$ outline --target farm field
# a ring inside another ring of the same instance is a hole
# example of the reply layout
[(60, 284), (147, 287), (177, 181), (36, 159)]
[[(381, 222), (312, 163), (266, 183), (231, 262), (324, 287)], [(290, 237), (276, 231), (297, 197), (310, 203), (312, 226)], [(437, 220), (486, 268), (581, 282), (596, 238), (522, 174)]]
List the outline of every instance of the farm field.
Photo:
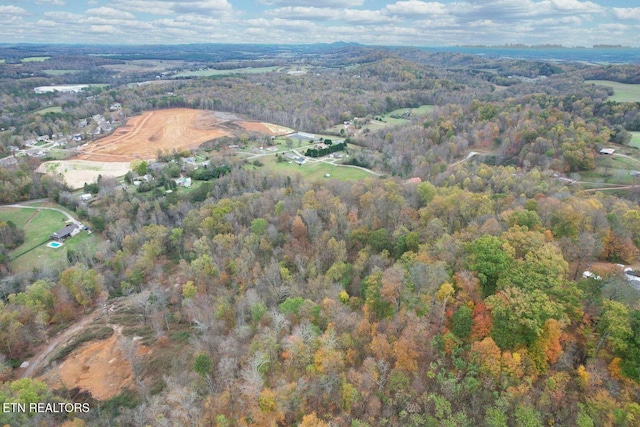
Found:
[(609, 97), (609, 100), (620, 102), (640, 102), (640, 84), (625, 84), (612, 81), (602, 80), (586, 80), (585, 83), (590, 84), (594, 84), (608, 87), (613, 88), (614, 92), (613, 96)]
[(48, 56), (39, 56), (37, 57), (27, 57), (23, 58), (21, 62), (43, 62), (52, 57)]
[(280, 67), (274, 66), (269, 67), (243, 68), (234, 69), (222, 70), (216, 70), (212, 69), (193, 71), (186, 71), (178, 73), (172, 76), (172, 78), (204, 77), (215, 76), (219, 76), (237, 74), (256, 74), (270, 72), (277, 70)]
[[(185, 65), (184, 61), (178, 60), (153, 60), (148, 59), (144, 60), (128, 60), (123, 64), (116, 64), (102, 65), (101, 67), (112, 70), (122, 72), (159, 71), (163, 71), (169, 68), (179, 68)], [(117, 55), (99, 55), (104, 57), (113, 56), (119, 56)]]
[(71, 69), (67, 69), (69, 70), (43, 70), (46, 74), (54, 76), (68, 74), (73, 74), (81, 72), (81, 70)]

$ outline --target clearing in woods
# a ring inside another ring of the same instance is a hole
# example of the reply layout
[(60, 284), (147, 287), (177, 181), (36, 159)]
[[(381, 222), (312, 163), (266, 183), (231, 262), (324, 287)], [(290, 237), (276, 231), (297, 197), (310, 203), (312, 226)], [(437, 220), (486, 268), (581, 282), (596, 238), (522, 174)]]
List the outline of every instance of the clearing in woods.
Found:
[(614, 94), (608, 100), (619, 102), (640, 102), (640, 84), (626, 84), (613, 81), (603, 80), (585, 80), (585, 84), (593, 84), (610, 87), (614, 90)]
[(76, 159), (109, 162), (127, 162), (137, 158), (148, 160), (155, 159), (159, 150), (171, 152), (174, 148), (179, 151), (197, 147), (204, 142), (230, 134), (219, 125), (220, 121), (211, 112), (189, 109), (171, 109), (147, 112), (141, 115), (130, 118), (125, 126), (118, 128), (114, 133), (91, 144)]
[(96, 161), (76, 160), (61, 160), (57, 161), (51, 161), (42, 163), (39, 167), (38, 172), (54, 174), (55, 175), (59, 174), (63, 176), (65, 181), (71, 188), (76, 189), (82, 188), (86, 182), (88, 184), (95, 182), (100, 174), (104, 177), (117, 177), (125, 175), (130, 169), (130, 161), (117, 162), (113, 161), (104, 161), (100, 162)]
[(103, 162), (129, 162), (135, 159), (150, 160), (156, 158), (158, 151), (170, 152), (174, 150), (180, 151), (198, 147), (203, 143), (221, 137), (234, 135), (244, 130), (271, 136), (276, 136), (292, 132), (291, 129), (266, 123), (245, 121), (229, 114), (191, 109), (182, 108), (147, 112), (141, 115), (130, 118), (124, 126), (117, 129), (114, 133), (87, 146), (75, 159)]
[(636, 148), (640, 148), (640, 132), (634, 131), (632, 132), (630, 132), (632, 136), (632, 138), (630, 142), (629, 141), (629, 145)]
[(115, 332), (110, 338), (92, 341), (85, 343), (75, 350), (62, 362), (49, 371), (41, 378), (53, 388), (76, 387), (91, 394), (94, 399), (104, 401), (120, 393), (125, 389), (134, 389), (134, 381), (132, 368), (120, 341), (122, 336), (118, 327), (114, 327)]

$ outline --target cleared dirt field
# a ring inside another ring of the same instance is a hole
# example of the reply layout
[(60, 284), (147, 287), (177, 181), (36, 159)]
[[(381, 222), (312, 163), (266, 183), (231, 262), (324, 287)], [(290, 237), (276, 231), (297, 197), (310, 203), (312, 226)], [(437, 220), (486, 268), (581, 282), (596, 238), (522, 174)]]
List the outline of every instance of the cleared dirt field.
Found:
[(80, 160), (66, 160), (64, 161), (52, 161), (41, 164), (38, 169), (39, 172), (54, 174), (54, 175), (61, 174), (68, 185), (74, 189), (82, 188), (85, 182), (89, 184), (95, 182), (99, 175), (107, 177), (117, 177), (125, 175), (130, 169), (130, 161), (124, 161), (119, 162), (113, 161), (100, 162)]
[(223, 113), (190, 109), (169, 109), (149, 112), (130, 118), (125, 125), (117, 129), (113, 134), (89, 144), (75, 159), (103, 162), (129, 162), (135, 159), (151, 160), (156, 158), (159, 150), (170, 152), (174, 150), (180, 151), (195, 148), (205, 142), (225, 136), (230, 136), (246, 131), (272, 136), (278, 136), (293, 132), (288, 128), (268, 123), (254, 122), (243, 120), (235, 116)]
[(77, 387), (81, 390), (90, 392), (93, 398), (100, 400), (106, 400), (120, 393), (126, 388), (133, 388), (133, 374), (130, 362), (124, 356), (122, 347), (119, 341), (121, 334), (115, 333), (112, 337), (105, 340), (93, 341), (84, 344), (73, 352), (59, 365), (40, 378), (54, 388), (67, 387)]
[(239, 124), (245, 129), (249, 131), (255, 132), (272, 136), (278, 136), (287, 134), (295, 132), (294, 130), (283, 126), (275, 125), (270, 123), (256, 122), (240, 121)]
[(194, 148), (207, 141), (224, 136), (230, 133), (222, 127), (220, 122), (211, 112), (189, 109), (171, 109), (148, 112), (141, 115), (130, 118), (125, 126), (119, 128), (112, 134), (89, 145), (76, 159), (107, 162), (117, 162), (130, 161), (137, 158), (146, 160), (150, 160), (157, 157), (158, 150), (168, 151)]

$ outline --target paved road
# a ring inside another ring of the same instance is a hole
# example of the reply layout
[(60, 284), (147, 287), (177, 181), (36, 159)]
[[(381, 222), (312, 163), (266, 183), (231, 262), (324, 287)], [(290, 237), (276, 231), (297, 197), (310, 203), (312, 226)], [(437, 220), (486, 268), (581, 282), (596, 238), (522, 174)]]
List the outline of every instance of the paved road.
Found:
[(23, 208), (41, 210), (41, 209), (50, 210), (56, 211), (61, 213), (67, 217), (69, 221), (74, 223), (78, 225), (82, 223), (73, 217), (67, 212), (61, 209), (48, 207), (42, 207), (30, 206), (18, 204), (11, 204), (9, 205), (4, 205), (0, 206), (0, 207), (4, 207)]

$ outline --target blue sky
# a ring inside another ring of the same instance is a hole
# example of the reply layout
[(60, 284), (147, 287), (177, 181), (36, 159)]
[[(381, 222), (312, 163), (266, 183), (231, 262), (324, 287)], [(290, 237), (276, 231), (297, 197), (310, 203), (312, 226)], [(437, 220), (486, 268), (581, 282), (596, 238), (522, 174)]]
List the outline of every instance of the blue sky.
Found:
[(434, 46), (481, 44), (496, 45), (519, 43), (531, 45), (552, 43), (567, 46), (591, 46), (595, 44), (618, 44), (640, 47), (640, 2), (636, 0), (441, 0), (437, 1), (405, 0), (201, 0), (168, 1), (164, 0), (93, 0), (85, 1), (63, 0), (0, 0), (0, 42), (57, 43), (148, 44), (214, 43), (309, 43), (342, 41), (368, 44)]

